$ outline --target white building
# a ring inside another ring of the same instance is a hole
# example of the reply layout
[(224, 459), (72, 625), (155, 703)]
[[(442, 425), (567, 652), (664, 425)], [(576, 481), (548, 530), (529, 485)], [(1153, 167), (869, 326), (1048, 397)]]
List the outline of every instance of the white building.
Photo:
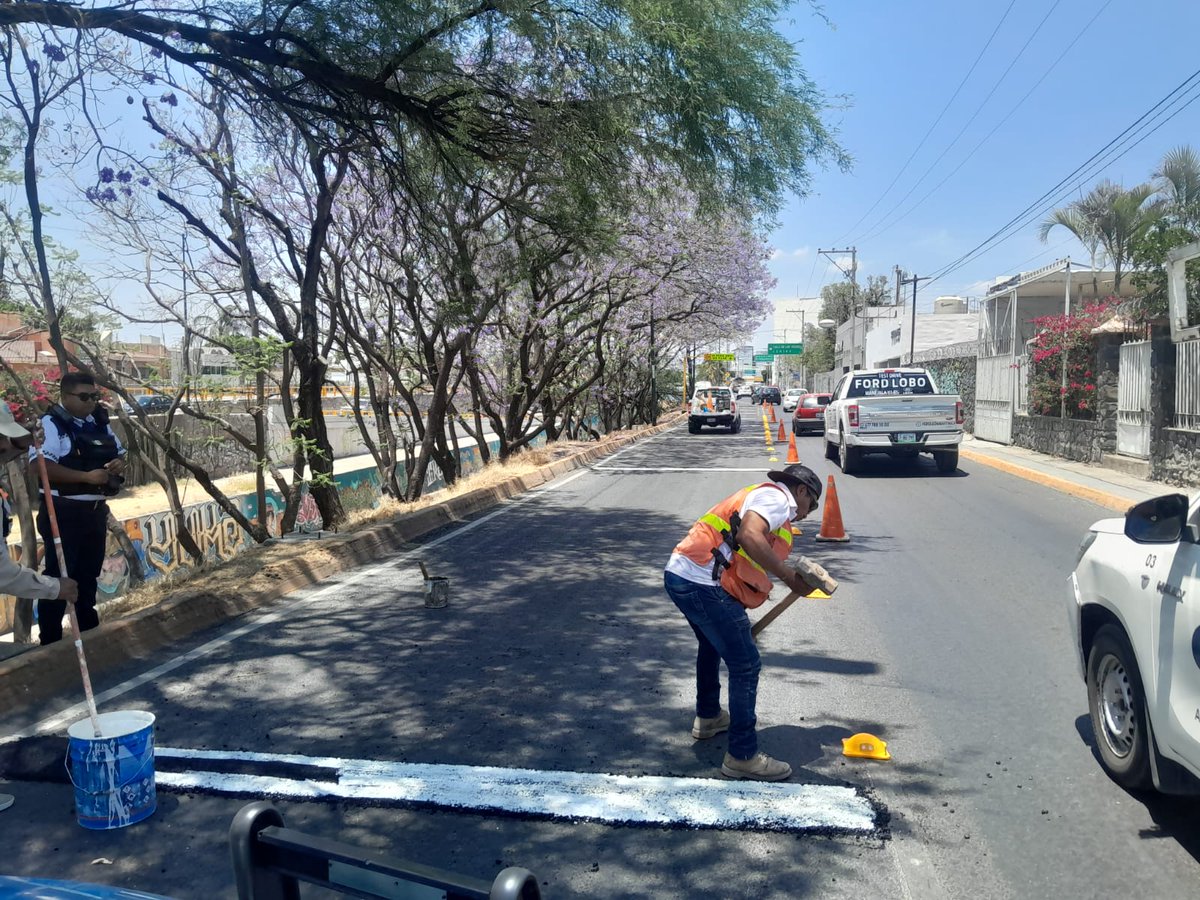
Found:
[(967, 300), (959, 297), (940, 297), (935, 300), (933, 313), (917, 313), (915, 335), (913, 329), (913, 316), (911, 307), (893, 307), (888, 309), (896, 315), (872, 321), (865, 339), (865, 358), (867, 367), (897, 366), (910, 363), (912, 355), (947, 346), (977, 341), (979, 321), (977, 312), (968, 312)]

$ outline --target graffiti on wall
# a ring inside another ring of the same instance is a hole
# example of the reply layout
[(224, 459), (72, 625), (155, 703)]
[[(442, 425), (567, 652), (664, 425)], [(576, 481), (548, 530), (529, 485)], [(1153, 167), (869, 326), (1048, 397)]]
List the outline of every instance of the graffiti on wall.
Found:
[[(153, 581), (190, 568), (192, 559), (180, 544), (177, 521), (168, 510), (129, 518), (123, 524), (146, 581)], [(185, 523), (206, 559), (227, 560), (251, 545), (252, 541), (229, 515), (213, 500), (186, 507), (183, 512)], [(378, 469), (371, 468), (337, 474), (335, 479), (344, 508), (349, 511), (375, 508), (380, 503), (382, 492)], [(130, 588), (131, 578), (128, 562), (117, 540), (109, 534), (98, 584), (98, 601), (102, 603), (119, 596)], [(278, 536), (286, 502), (275, 490), (266, 493), (266, 509), (261, 516), (254, 493), (229, 498), (249, 520), (264, 524), (269, 534)], [(312, 533), (323, 527), (317, 505), (304, 485), (295, 530)], [(476, 471), (483, 466), (476, 447), (460, 449), (463, 474)], [(424, 490), (431, 492), (445, 486), (440, 469), (431, 465)], [(20, 547), (9, 546), (9, 554), (19, 561)], [(405, 481), (402, 463), (398, 470), (402, 486)], [(43, 550), (39, 543), (37, 564), (39, 569)], [(538, 446), (546, 442), (543, 434), (532, 445)], [(493, 454), (498, 453), (498, 441), (490, 444)]]

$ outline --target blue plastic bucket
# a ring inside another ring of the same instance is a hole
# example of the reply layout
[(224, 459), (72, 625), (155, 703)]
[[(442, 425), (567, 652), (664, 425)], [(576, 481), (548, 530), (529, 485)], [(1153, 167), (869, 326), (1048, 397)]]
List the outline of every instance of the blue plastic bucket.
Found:
[(95, 830), (115, 829), (139, 822), (152, 815), (156, 807), (153, 732), (154, 716), (148, 712), (128, 710), (99, 714), (101, 736), (97, 737), (90, 717), (72, 724), (68, 729), (69, 745), (66, 764), (75, 792), (75, 803), (78, 822), (84, 828)]

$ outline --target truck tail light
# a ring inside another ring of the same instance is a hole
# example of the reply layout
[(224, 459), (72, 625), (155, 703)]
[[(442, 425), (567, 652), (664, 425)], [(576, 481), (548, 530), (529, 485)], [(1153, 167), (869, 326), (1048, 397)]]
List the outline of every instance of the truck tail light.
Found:
[(856, 404), (852, 404), (847, 407), (847, 416), (849, 427), (858, 427), (859, 423), (859, 406)]
[(962, 401), (956, 401), (955, 418), (956, 424), (960, 425), (964, 424), (964, 413)]

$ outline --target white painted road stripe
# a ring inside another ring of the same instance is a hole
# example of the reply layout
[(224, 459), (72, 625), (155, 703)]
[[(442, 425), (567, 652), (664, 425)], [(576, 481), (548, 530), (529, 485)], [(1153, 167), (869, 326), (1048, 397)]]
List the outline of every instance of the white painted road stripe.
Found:
[(329, 769), (329, 781), (197, 771), (156, 773), (156, 784), (171, 788), (301, 800), (329, 798), (413, 803), (473, 811), (498, 811), (558, 819), (587, 820), (617, 824), (643, 824), (797, 832), (806, 831), (870, 833), (876, 828), (876, 812), (868, 800), (852, 788), (826, 785), (750, 782), (663, 776), (633, 776), (455, 765), (416, 764), (276, 754), (157, 748), (158, 758), (282, 763)]
[(764, 466), (746, 468), (728, 467), (630, 467), (608, 466), (593, 466), (593, 471), (631, 473), (632, 472), (647, 472), (651, 473), (668, 472), (734, 472), (759, 473), (764, 472)]

